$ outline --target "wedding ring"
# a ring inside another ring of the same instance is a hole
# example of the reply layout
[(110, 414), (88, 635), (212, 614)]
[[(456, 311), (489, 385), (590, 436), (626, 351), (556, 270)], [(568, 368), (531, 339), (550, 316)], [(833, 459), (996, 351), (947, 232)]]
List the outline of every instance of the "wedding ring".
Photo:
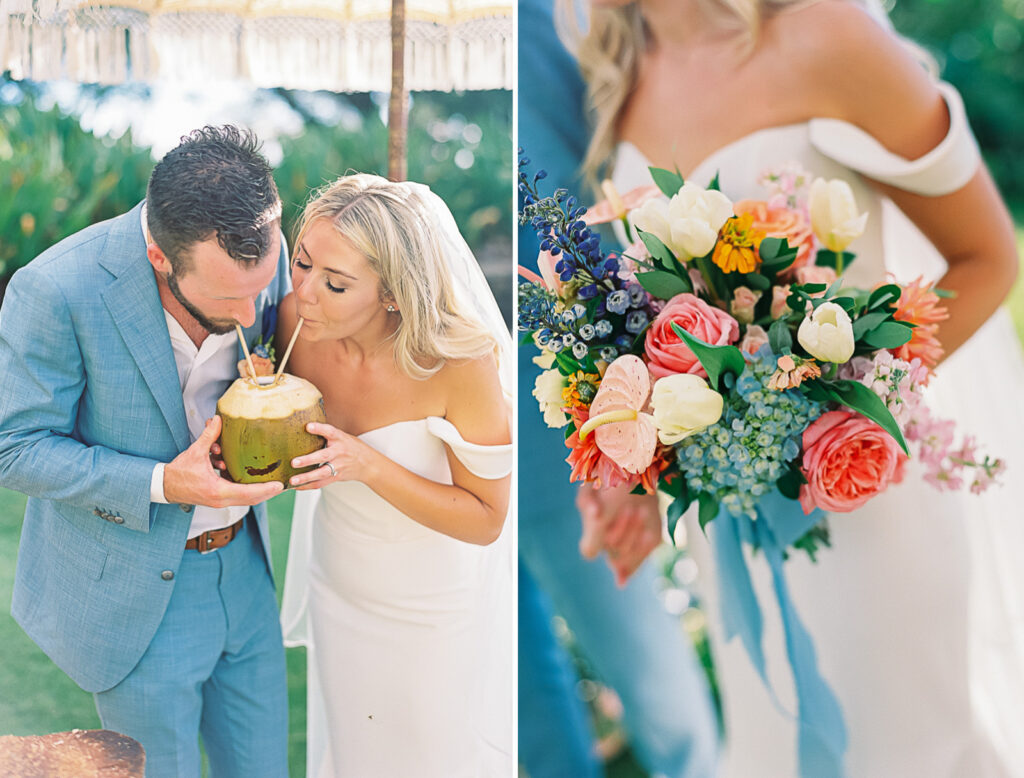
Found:
[(328, 461), (323, 464), (330, 469), (331, 475), (332, 478), (337, 477), (337, 472), (332, 463)]

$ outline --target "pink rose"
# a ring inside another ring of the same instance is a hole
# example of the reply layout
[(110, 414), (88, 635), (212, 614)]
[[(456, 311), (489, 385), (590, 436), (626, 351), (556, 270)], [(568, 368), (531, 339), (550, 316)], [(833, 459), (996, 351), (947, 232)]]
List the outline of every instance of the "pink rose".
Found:
[(711, 306), (693, 294), (683, 293), (670, 299), (652, 323), (646, 335), (645, 348), (652, 376), (659, 378), (676, 373), (690, 373), (703, 377), (707, 375), (696, 356), (672, 329), (672, 323), (710, 345), (723, 345), (735, 343), (739, 336), (739, 323), (726, 312)]
[(787, 302), (788, 297), (790, 293), (790, 285), (783, 286), (774, 286), (772, 289), (773, 298), (770, 310), (770, 315), (773, 320), (781, 318), (790, 311)]
[(733, 299), (730, 304), (731, 312), (738, 322), (745, 324), (750, 324), (754, 318), (754, 308), (761, 297), (762, 293), (758, 291), (756, 292), (744, 286), (737, 286), (733, 292)]
[(756, 353), (761, 347), (769, 342), (768, 334), (763, 328), (757, 325), (749, 325), (738, 347), (746, 353), (752, 355)]
[(887, 488), (889, 484), (901, 480), (905, 456), (894, 439), (878, 425), (860, 414), (846, 410), (825, 412), (803, 432), (802, 471), (808, 482), (801, 486), (799, 499), (804, 512), (809, 514), (815, 506), (831, 512), (851, 512)]

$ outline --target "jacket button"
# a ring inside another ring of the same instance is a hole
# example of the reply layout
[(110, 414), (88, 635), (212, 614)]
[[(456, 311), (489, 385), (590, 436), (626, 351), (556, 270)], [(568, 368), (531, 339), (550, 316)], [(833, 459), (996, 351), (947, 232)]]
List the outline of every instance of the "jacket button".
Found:
[(113, 516), (112, 519), (115, 523), (120, 524), (124, 524), (125, 520), (123, 517), (119, 516)]
[(166, 581), (173, 580), (174, 576), (174, 572), (170, 570), (164, 570), (161, 574), (161, 578)]
[(191, 513), (193, 509), (193, 505), (182, 504), (179, 506), (183, 512), (187, 513)]

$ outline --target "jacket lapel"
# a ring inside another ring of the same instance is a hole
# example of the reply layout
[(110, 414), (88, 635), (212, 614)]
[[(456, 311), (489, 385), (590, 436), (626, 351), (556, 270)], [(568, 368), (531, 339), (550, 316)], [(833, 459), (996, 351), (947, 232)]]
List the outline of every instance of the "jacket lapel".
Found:
[(146, 248), (140, 221), (141, 204), (118, 219), (109, 236), (100, 263), (117, 278), (103, 291), (102, 296), (109, 313), (156, 402), (179, 449), (184, 450), (191, 442), (183, 405), (182, 392), (165, 319), (152, 269), (146, 258)]

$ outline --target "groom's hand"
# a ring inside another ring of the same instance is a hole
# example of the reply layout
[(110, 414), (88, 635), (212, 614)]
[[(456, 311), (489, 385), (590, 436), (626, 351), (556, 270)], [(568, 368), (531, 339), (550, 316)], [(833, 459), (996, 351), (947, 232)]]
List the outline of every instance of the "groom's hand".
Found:
[(191, 446), (164, 467), (164, 498), (170, 503), (197, 505), (219, 508), (234, 506), (251, 506), (265, 501), (284, 490), (282, 484), (276, 481), (256, 484), (236, 484), (222, 477), (211, 462), (211, 452), (220, 433), (222, 422), (220, 416), (215, 416), (206, 423), (204, 431)]

